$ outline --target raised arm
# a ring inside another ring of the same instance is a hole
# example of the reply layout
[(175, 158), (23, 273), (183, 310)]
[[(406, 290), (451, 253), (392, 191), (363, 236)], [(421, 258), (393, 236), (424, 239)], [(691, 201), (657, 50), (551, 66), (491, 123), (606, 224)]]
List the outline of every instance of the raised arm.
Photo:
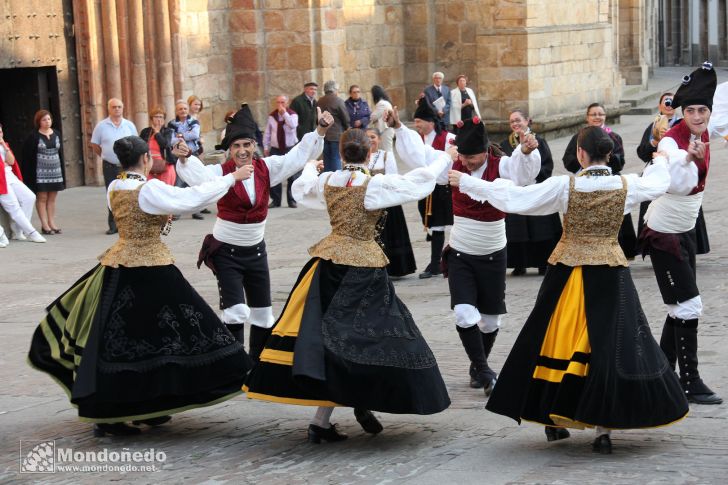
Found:
[(630, 174), (624, 176), (627, 180), (627, 196), (625, 202), (625, 214), (629, 213), (634, 207), (644, 201), (654, 200), (665, 193), (670, 185), (670, 174), (667, 159), (663, 156), (656, 156), (652, 161), (652, 163), (647, 165), (642, 175)]
[(523, 186), (535, 183), (541, 169), (541, 156), (538, 148), (529, 148), (538, 143), (532, 135), (525, 137), (524, 144), (519, 144), (513, 151), (511, 157), (505, 156), (501, 157), (499, 167), (499, 174), (501, 178), (512, 180), (516, 185)]
[(305, 208), (324, 210), (326, 207), (323, 195), (325, 184), (332, 172), (320, 175), (318, 166), (323, 164), (316, 160), (312, 160), (305, 165), (301, 174), (293, 183), (291, 187), (292, 196), (296, 202)]
[[(438, 151), (427, 145), (425, 145), (419, 134), (401, 124), (395, 131), (397, 138), (395, 148), (402, 162), (410, 167), (418, 168), (427, 167), (433, 163), (440, 155), (447, 152)], [(438, 175), (437, 183), (443, 184), (447, 184), (447, 171), (452, 165), (452, 160), (448, 154), (447, 158), (449, 162), (447, 164)]]
[(194, 213), (215, 202), (225, 195), (235, 182), (235, 178), (231, 173), (223, 177), (218, 177), (195, 186), (182, 188), (169, 185), (156, 179), (148, 180), (141, 189), (139, 195), (139, 204), (141, 209), (148, 214), (161, 215), (180, 213)]
[(189, 156), (186, 160), (183, 158), (179, 158), (176, 164), (177, 174), (183, 181), (192, 186), (198, 185), (214, 179), (222, 175), (222, 166), (217, 164), (213, 165), (205, 165), (195, 156)]
[(460, 187), (460, 191), (477, 201), (487, 202), (503, 212), (529, 215), (547, 215), (556, 212), (565, 212), (568, 204), (568, 192), (569, 176), (562, 176), (552, 177), (539, 184), (535, 184), (523, 187), (517, 186), (510, 180), (499, 178), (494, 181), (490, 182), (455, 171), (450, 171), (450, 183)]
[(658, 151), (665, 153), (669, 161), (668, 168), (670, 175), (670, 184), (667, 190), (668, 193), (679, 195), (688, 195), (698, 183), (698, 168), (693, 162), (688, 160), (688, 151), (679, 148), (675, 140), (670, 137), (663, 137), (658, 146)]
[(436, 151), (436, 158), (426, 167), (415, 169), (403, 175), (395, 174), (379, 174), (372, 177), (368, 184), (364, 201), (364, 207), (368, 210), (381, 209), (423, 199), (433, 191), (435, 187), (437, 176), (442, 173), (447, 173), (447, 167), (452, 163), (450, 157), (446, 152)]

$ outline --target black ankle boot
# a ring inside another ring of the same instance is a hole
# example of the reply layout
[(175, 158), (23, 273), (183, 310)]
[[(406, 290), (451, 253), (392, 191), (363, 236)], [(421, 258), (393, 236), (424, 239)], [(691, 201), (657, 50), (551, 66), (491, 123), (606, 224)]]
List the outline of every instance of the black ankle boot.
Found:
[(144, 424), (145, 425), (154, 427), (159, 426), (168, 422), (172, 419), (171, 416), (162, 416), (141, 420), (135, 420), (131, 423), (137, 426)]
[(122, 422), (120, 423), (97, 423), (94, 427), (93, 433), (95, 437), (103, 437), (107, 434), (115, 436), (129, 436), (141, 434), (141, 429), (132, 427)]
[(679, 368), (679, 375), (682, 386), (688, 401), (692, 403), (709, 405), (722, 404), (723, 400), (710, 389), (702, 380), (699, 376), (697, 350), (698, 350), (697, 333), (698, 319), (685, 320), (677, 319), (675, 328), (677, 340), (677, 361)]
[(362, 427), (364, 431), (370, 434), (378, 434), (383, 430), (383, 426), (381, 424), (371, 411), (357, 408), (355, 408), (354, 412), (356, 419)]
[(471, 368), (470, 375), (471, 379), (470, 386), (474, 388), (478, 388), (483, 387), (486, 391), (486, 396), (488, 396), (492, 390), (494, 376), (489, 372), (480, 331), (478, 327), (474, 326), (467, 328), (456, 326), (460, 339), (468, 357), (471, 362)]
[(675, 327), (677, 320), (668, 315), (667, 315), (660, 340), (659, 345), (665, 355), (672, 370), (674, 370), (677, 358), (676, 332)]
[(336, 428), (336, 424), (331, 424), (329, 428), (323, 428), (313, 424), (310, 424), (308, 428), (308, 442), (319, 444), (323, 440), (329, 442), (334, 442), (346, 440), (348, 437), (346, 434), (338, 432)]
[(609, 434), (602, 434), (595, 439), (592, 445), (593, 452), (603, 454), (612, 454), (612, 446), (611, 439)]
[(244, 345), (244, 324), (224, 324), (230, 332), (237, 341)]
[(548, 442), (565, 439), (570, 437), (570, 433), (566, 428), (550, 426), (545, 426), (545, 434)]
[(483, 344), (484, 352), (486, 360), (486, 367), (489, 378), (489, 382), (490, 388), (486, 385), (485, 392), (486, 396), (489, 396), (497, 379), (497, 373), (491, 368), (489, 366), (487, 362), (491, 353), (493, 346), (499, 331), (497, 328), (494, 332), (489, 333), (485, 333), (481, 332), (481, 336)]
[(272, 329), (268, 328), (263, 328), (255, 325), (251, 325), (250, 332), (250, 337), (249, 354), (252, 360), (257, 363), (268, 339), (271, 334)]

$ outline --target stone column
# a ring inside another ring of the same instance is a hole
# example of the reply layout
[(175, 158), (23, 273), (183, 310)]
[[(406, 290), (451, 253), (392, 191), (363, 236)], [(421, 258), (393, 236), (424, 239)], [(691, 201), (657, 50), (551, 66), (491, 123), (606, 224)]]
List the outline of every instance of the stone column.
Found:
[(121, 98), (123, 95), (121, 86), (120, 59), (119, 55), (118, 32), (116, 9), (116, 3), (111, 1), (101, 2), (101, 17), (102, 23), (100, 27), (100, 32), (102, 36), (105, 61), (103, 65), (105, 74), (105, 92), (108, 98), (114, 97)]
[(129, 46), (131, 61), (131, 82), (133, 89), (133, 98), (129, 106), (128, 114), (129, 118), (133, 120), (138, 129), (140, 129), (148, 125), (147, 86), (146, 66), (144, 44), (144, 32), (143, 27), (145, 19), (142, 4), (142, 0), (129, 0), (129, 8), (128, 12), (131, 29), (130, 30), (130, 46)]

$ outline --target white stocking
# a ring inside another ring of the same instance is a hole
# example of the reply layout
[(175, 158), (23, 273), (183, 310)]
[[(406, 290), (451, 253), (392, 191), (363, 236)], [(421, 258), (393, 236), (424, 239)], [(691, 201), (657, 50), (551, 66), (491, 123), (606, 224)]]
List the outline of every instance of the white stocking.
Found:
[(330, 426), (330, 418), (332, 414), (334, 407), (318, 407), (315, 415), (311, 421), (311, 424), (318, 426), (327, 430)]

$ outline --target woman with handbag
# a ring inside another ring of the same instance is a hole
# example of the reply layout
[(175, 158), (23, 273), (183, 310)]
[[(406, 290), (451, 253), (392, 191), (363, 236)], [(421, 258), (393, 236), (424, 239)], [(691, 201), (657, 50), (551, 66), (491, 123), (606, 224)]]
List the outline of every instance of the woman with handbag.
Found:
[(172, 139), (174, 135), (173, 130), (165, 125), (166, 113), (162, 106), (156, 106), (150, 112), (150, 120), (151, 126), (143, 129), (140, 134), (141, 138), (148, 143), (152, 159), (152, 166), (149, 174), (149, 178), (155, 178), (169, 185), (175, 185), (176, 177), (175, 167), (176, 159), (172, 153)]

